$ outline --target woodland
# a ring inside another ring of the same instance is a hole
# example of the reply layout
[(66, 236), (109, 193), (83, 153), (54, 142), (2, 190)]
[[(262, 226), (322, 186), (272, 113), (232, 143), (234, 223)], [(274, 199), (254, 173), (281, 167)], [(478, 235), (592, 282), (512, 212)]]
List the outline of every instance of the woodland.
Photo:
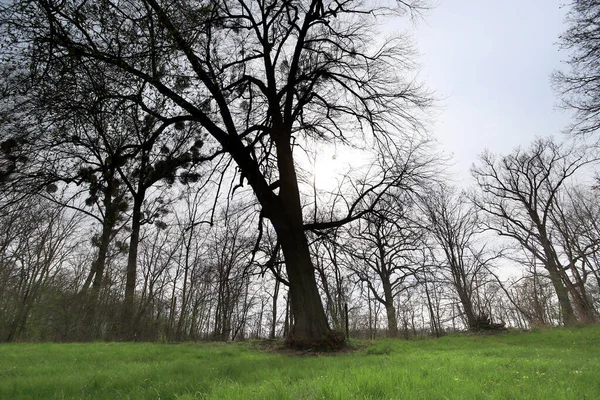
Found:
[[(289, 347), (342, 349), (346, 338), (440, 336), (453, 331), (592, 324), (600, 320), (600, 196), (598, 130), (600, 126), (600, 0), (575, 0), (569, 4), (568, 28), (559, 44), (571, 54), (567, 70), (556, 72), (551, 81), (563, 106), (575, 111), (572, 125), (504, 155), (486, 150), (472, 166), (472, 187), (455, 185), (445, 171), (452, 160), (438, 147), (428, 125), (437, 98), (417, 77), (414, 46), (407, 35), (385, 36), (379, 30), (390, 21), (410, 22), (422, 18), (433, 4), (424, 1), (286, 0), (12, 0), (0, 6), (0, 341), (236, 341), (251, 338), (284, 338)], [(321, 149), (352, 155), (354, 162), (323, 184), (319, 177), (328, 173), (326, 163), (315, 168)]]

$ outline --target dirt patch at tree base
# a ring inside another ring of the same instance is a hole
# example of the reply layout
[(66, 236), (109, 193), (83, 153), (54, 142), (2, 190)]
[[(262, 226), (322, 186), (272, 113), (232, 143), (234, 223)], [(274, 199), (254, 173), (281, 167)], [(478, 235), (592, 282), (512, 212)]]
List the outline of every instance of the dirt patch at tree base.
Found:
[(331, 339), (324, 339), (320, 341), (298, 341), (290, 338), (284, 339), (275, 339), (258, 341), (257, 346), (259, 350), (274, 353), (291, 356), (333, 356), (342, 354), (346, 354), (362, 350), (367, 346), (350, 342), (344, 339), (342, 342), (335, 342), (335, 346), (332, 346)]

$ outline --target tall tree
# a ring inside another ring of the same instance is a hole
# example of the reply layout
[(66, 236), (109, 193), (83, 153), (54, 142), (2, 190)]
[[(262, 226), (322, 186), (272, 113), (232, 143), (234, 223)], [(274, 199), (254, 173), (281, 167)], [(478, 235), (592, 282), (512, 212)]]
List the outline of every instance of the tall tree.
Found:
[[(78, 70), (72, 66), (56, 62), (45, 74), (43, 81), (35, 72), (30, 72), (25, 88), (21, 87), (24, 77), (5, 76), (3, 82), (7, 90), (2, 97), (4, 118), (1, 125), (1, 134), (7, 142), (17, 146), (9, 148), (10, 155), (14, 158), (15, 149), (28, 155), (17, 168), (11, 168), (9, 179), (4, 184), (4, 189), (23, 193), (40, 195), (55, 202), (79, 211), (96, 220), (101, 225), (100, 234), (94, 235), (93, 243), (99, 249), (81, 289), (81, 294), (87, 301), (81, 302), (86, 315), (80, 318), (82, 338), (91, 336), (95, 322), (95, 308), (102, 284), (109, 246), (118, 230), (123, 212), (128, 206), (124, 191), (119, 181), (117, 171), (119, 167), (114, 148), (120, 149), (124, 144), (123, 135), (110, 137), (106, 135), (111, 122), (107, 116), (112, 115), (111, 105), (101, 99), (106, 98), (106, 89), (99, 78), (89, 70)], [(27, 58), (22, 56), (16, 58), (27, 65)], [(67, 187), (67, 197), (63, 191)]]
[(596, 131), (600, 128), (600, 0), (572, 0), (570, 4), (571, 8), (567, 16), (568, 29), (560, 38), (560, 47), (570, 52), (567, 63), (569, 71), (556, 71), (553, 76), (553, 83), (556, 90), (562, 98), (563, 107), (574, 110), (576, 119), (572, 129), (577, 133), (588, 133)]
[[(183, 167), (190, 168), (219, 154), (215, 151), (208, 157), (201, 156), (202, 139), (198, 131), (185, 124), (185, 118), (165, 118), (159, 112), (165, 105), (144, 98), (138, 93), (138, 101), (134, 102), (114, 92), (110, 79), (94, 64), (86, 68), (70, 64), (66, 68), (60, 61), (48, 64), (47, 78), (31, 75), (38, 82), (27, 91), (18, 106), (29, 111), (29, 117), (17, 126), (27, 133), (24, 146), (36, 155), (30, 157), (27, 167), (11, 174), (13, 178), (34, 192), (45, 186), (48, 192), (56, 192), (58, 183), (81, 188), (72, 198), (79, 200), (79, 204), (69, 206), (97, 219), (101, 225), (101, 232), (97, 238), (98, 255), (82, 288), (82, 294), (92, 287), (86, 314), (94, 312), (103, 278), (108, 248), (117, 230), (119, 220), (128, 209), (131, 201), (130, 219), (131, 225), (128, 250), (127, 278), (122, 320), (122, 336), (131, 338), (137, 271), (138, 246), (141, 224), (154, 220), (143, 206), (152, 187), (162, 180), (174, 183), (177, 171)], [(199, 180), (199, 174), (186, 172), (185, 180)], [(94, 325), (92, 316), (82, 318)], [(12, 128), (3, 133), (12, 133)], [(81, 195), (86, 197), (84, 204)]]
[(420, 8), (419, 1), (379, 2), (304, 0), (271, 3), (255, 0), (197, 2), (193, 1), (170, 2), (157, 0), (141, 0), (122, 3), (65, 1), (59, 3), (45, 0), (23, 1), (6, 10), (4, 21), (18, 31), (17, 40), (42, 61), (57, 57), (74, 59), (83, 64), (100, 62), (108, 68), (119, 70), (123, 81), (122, 93), (132, 93), (129, 84), (134, 80), (144, 87), (144, 97), (164, 97), (167, 101), (164, 111), (172, 117), (184, 117), (203, 127), (219, 147), (233, 158), (239, 169), (241, 182), (248, 182), (261, 205), (262, 213), (274, 226), (286, 261), (295, 324), (291, 332), (296, 344), (319, 341), (328, 335), (329, 328), (318, 291), (305, 233), (294, 153), (294, 148), (306, 138), (346, 142), (369, 135), (382, 139), (419, 125), (413, 110), (427, 106), (430, 101), (419, 86), (406, 77), (406, 69), (412, 64), (406, 40), (398, 37), (379, 43), (371, 32), (378, 18), (411, 13)]
[[(478, 215), (478, 210), (466, 202), (466, 198), (447, 185), (441, 185), (436, 188), (428, 191), (421, 201), (427, 220), (426, 226), (437, 246), (431, 248), (437, 247), (443, 255), (440, 263), (444, 275), (449, 275), (448, 280), (456, 292), (464, 311), (469, 329), (480, 329), (479, 318), (483, 312), (478, 292), (486, 282), (486, 269), (493, 255), (486, 255), (484, 249), (476, 244), (477, 234), (481, 232)], [(432, 255), (436, 258), (436, 251), (434, 250)]]
[(398, 335), (397, 310), (395, 304), (398, 294), (409, 289), (417, 284), (416, 276), (422, 267), (414, 255), (420, 255), (419, 250), (423, 243), (423, 231), (414, 221), (414, 216), (411, 215), (414, 207), (409, 200), (397, 193), (393, 198), (388, 198), (380, 204), (375, 213), (367, 215), (348, 228), (347, 232), (348, 237), (345, 242), (345, 248), (352, 260), (347, 264), (361, 282), (366, 284), (373, 297), (385, 307), (388, 321), (388, 335), (394, 337)]
[(27, 323), (33, 309), (40, 305), (39, 300), (51, 285), (63, 267), (69, 260), (81, 242), (76, 239), (80, 215), (75, 214), (61, 207), (38, 198), (33, 197), (0, 217), (2, 222), (0, 234), (0, 315), (2, 340), (10, 341), (17, 340), (22, 336), (26, 337)]
[(570, 273), (573, 283), (571, 290), (577, 312), (581, 319), (585, 322), (595, 322), (598, 318), (598, 311), (594, 309), (593, 301), (590, 295), (590, 289), (598, 288), (598, 267), (593, 256), (600, 250), (597, 233), (598, 202), (592, 190), (587, 192), (582, 188), (575, 188), (571, 187), (566, 191), (555, 197), (551, 215), (554, 230), (553, 235), (556, 241), (560, 245), (565, 262), (565, 267)]
[(587, 147), (578, 147), (573, 144), (557, 144), (553, 139), (536, 139), (528, 149), (524, 150), (519, 148), (509, 155), (499, 158), (487, 152), (482, 155), (479, 164), (474, 167), (472, 172), (482, 193), (474, 196), (474, 203), (489, 217), (486, 222), (487, 227), (498, 234), (515, 240), (541, 262), (549, 275), (557, 295), (565, 324), (574, 324), (577, 320), (569, 294), (575, 302), (581, 299), (565, 269), (560, 257), (560, 249), (552, 236), (552, 211), (555, 200), (567, 181), (581, 168), (597, 159)]

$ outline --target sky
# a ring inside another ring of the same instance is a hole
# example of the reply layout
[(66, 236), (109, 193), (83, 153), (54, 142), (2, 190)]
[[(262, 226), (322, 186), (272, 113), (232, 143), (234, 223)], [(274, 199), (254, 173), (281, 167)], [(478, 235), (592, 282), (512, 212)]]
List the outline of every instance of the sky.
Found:
[(553, 70), (561, 68), (568, 55), (556, 45), (560, 35), (566, 28), (564, 21), (568, 8), (563, 6), (564, 0), (507, 0), (503, 1), (481, 0), (439, 0), (438, 7), (428, 12), (412, 32), (420, 54), (421, 78), (425, 85), (435, 92), (439, 108), (431, 130), (440, 143), (441, 148), (454, 155), (454, 172), (461, 182), (470, 180), (469, 168), (480, 153), (486, 149), (498, 154), (507, 154), (518, 146), (526, 146), (535, 138), (541, 136), (560, 136), (570, 121), (569, 113), (557, 108), (558, 100), (550, 85), (550, 76)]
[[(553, 71), (563, 67), (569, 55), (557, 45), (559, 37), (566, 29), (565, 19), (568, 8), (562, 4), (567, 0), (438, 0), (438, 5), (427, 13), (413, 25), (397, 20), (398, 26), (385, 26), (384, 31), (409, 31), (419, 54), (417, 61), (420, 65), (419, 78), (437, 99), (435, 110), (429, 130), (438, 142), (438, 149), (452, 156), (452, 165), (447, 171), (459, 187), (468, 188), (473, 182), (469, 169), (485, 149), (497, 154), (507, 154), (519, 146), (527, 147), (536, 137), (556, 136), (560, 137), (571, 120), (570, 113), (557, 107), (559, 100), (551, 88), (550, 77)], [(331, 148), (324, 147), (315, 166), (317, 187), (329, 189), (335, 186), (342, 173), (359, 161), (353, 153), (343, 153)]]

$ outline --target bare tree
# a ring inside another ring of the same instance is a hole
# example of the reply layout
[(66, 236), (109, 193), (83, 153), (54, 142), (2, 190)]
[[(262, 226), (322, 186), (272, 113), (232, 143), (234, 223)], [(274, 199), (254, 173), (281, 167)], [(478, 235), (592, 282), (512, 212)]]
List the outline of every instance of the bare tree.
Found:
[(571, 288), (572, 295), (576, 300), (574, 304), (581, 319), (586, 322), (595, 322), (598, 318), (598, 311), (594, 309), (593, 301), (589, 293), (590, 289), (595, 292), (599, 286), (598, 273), (598, 266), (594, 259), (599, 249), (599, 245), (597, 233), (597, 222), (598, 204), (593, 191), (584, 192), (583, 188), (568, 187), (566, 191), (555, 197), (551, 215), (554, 231), (554, 236), (562, 251), (562, 255), (565, 260), (565, 269), (569, 271), (573, 284)]
[(527, 323), (526, 326), (550, 326), (554, 324), (559, 320), (558, 313), (553, 291), (552, 283), (548, 276), (538, 270), (538, 260), (531, 258), (527, 273), (521, 278), (510, 284), (508, 291), (509, 298), (524, 317)]
[(144, 97), (161, 96), (168, 100), (166, 108), (172, 117), (184, 116), (205, 129), (218, 145), (234, 159), (239, 169), (241, 182), (249, 182), (262, 208), (262, 214), (276, 229), (288, 272), (295, 323), (292, 336), (299, 341), (321, 340), (328, 335), (329, 329), (316, 284), (306, 238), (293, 149), (305, 137), (347, 141), (356, 134), (386, 137), (419, 124), (412, 110), (429, 105), (429, 101), (419, 86), (406, 77), (406, 68), (411, 62), (405, 39), (393, 39), (378, 46), (371, 33), (373, 18), (418, 11), (419, 3), (393, 1), (373, 3), (312, 0), (267, 4), (261, 1), (214, 1), (201, 5), (191, 1), (173, 3), (151, 0), (122, 3), (105, 2), (83, 3), (69, 1), (58, 3), (41, 0), (18, 2), (6, 12), (5, 23), (21, 31), (17, 38), (22, 42), (43, 44), (32, 49), (40, 62), (53, 57), (72, 58), (83, 64), (97, 62), (119, 71), (127, 85), (121, 88), (123, 93), (131, 93), (130, 83), (133, 79), (145, 88)]
[(600, 0), (572, 0), (569, 4), (571, 8), (567, 16), (568, 30), (560, 38), (560, 47), (570, 52), (568, 61), (569, 71), (556, 71), (553, 76), (553, 83), (556, 90), (561, 97), (563, 106), (575, 111), (575, 122), (570, 129), (576, 133), (589, 133), (597, 131), (600, 126), (600, 34)]
[[(11, 341), (30, 336), (26, 334), (28, 320), (33, 309), (40, 305), (39, 301), (52, 285), (58, 275), (65, 266), (81, 242), (75, 239), (78, 221), (75, 215), (69, 213), (63, 208), (54, 206), (32, 197), (26, 207), (11, 210), (11, 215), (5, 215), (2, 222), (2, 245), (0, 257), (0, 275), (1, 279), (0, 304), (3, 340)], [(13, 226), (14, 222), (20, 225), (20, 229)]]
[(552, 235), (552, 212), (556, 198), (568, 179), (583, 167), (596, 160), (589, 148), (566, 144), (557, 144), (551, 139), (537, 139), (527, 150), (517, 149), (510, 155), (498, 158), (489, 153), (482, 154), (479, 164), (472, 171), (482, 193), (474, 196), (474, 202), (488, 217), (484, 224), (492, 231), (515, 240), (540, 261), (548, 273), (558, 298), (565, 324), (571, 324), (578, 321), (569, 294), (574, 302), (582, 302), (580, 294), (575, 288), (560, 257), (560, 249), (556, 240)]
[(218, 225), (211, 229), (208, 255), (211, 259), (209, 268), (216, 297), (215, 322), (213, 336), (219, 340), (232, 340), (241, 326), (235, 326), (236, 318), (239, 322), (245, 322), (243, 317), (247, 310), (248, 303), (246, 299), (252, 263), (251, 253), (253, 248), (252, 244), (256, 239), (248, 234), (249, 225), (247, 218), (252, 216), (236, 214), (235, 210), (224, 210)]
[(420, 266), (418, 261), (414, 259), (423, 242), (423, 232), (411, 219), (411, 203), (404, 198), (395, 197), (392, 201), (389, 197), (386, 202), (381, 202), (377, 212), (366, 216), (348, 228), (344, 248), (352, 259), (347, 264), (360, 281), (364, 282), (375, 299), (385, 306), (388, 322), (388, 334), (393, 337), (398, 335), (397, 311), (395, 305), (395, 299), (400, 292), (407, 290), (416, 284), (416, 276)]
[(334, 328), (340, 331), (346, 331), (345, 310), (350, 296), (351, 282), (348, 273), (343, 264), (343, 258), (340, 254), (341, 250), (339, 244), (343, 238), (338, 237), (338, 230), (334, 230), (324, 235), (320, 236), (317, 240), (310, 244), (316, 269), (319, 279), (319, 286), (325, 297), (326, 305), (326, 311), (331, 321)]
[(456, 292), (465, 313), (468, 327), (473, 330), (484, 328), (480, 323), (484, 313), (479, 293), (488, 281), (487, 272), (491, 261), (497, 258), (497, 254), (492, 254), (486, 250), (484, 245), (478, 244), (477, 235), (481, 233), (480, 223), (477, 209), (470, 204), (464, 196), (448, 186), (442, 184), (428, 191), (421, 200), (426, 216), (426, 228), (430, 233), (435, 243), (431, 248), (434, 259), (439, 258), (435, 251), (439, 249), (443, 256), (438, 262), (444, 275), (448, 274), (447, 278)]

